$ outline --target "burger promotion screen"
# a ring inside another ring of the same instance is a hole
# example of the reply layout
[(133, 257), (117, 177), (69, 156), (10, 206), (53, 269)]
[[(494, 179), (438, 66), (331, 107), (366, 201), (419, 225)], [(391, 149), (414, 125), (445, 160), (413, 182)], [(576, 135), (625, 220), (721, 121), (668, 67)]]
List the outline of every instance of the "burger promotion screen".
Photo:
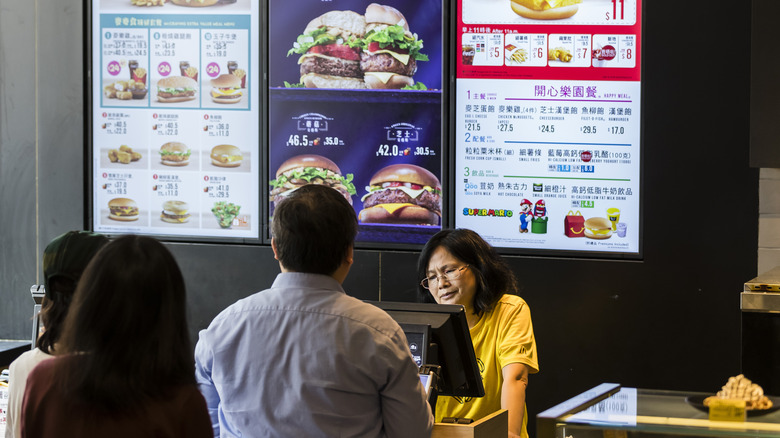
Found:
[(298, 0), (293, 8), (288, 1), (270, 0), (268, 39), (269, 100), (268, 213), (272, 217), (276, 204), (305, 184), (325, 184), (339, 191), (353, 206), (359, 218), (358, 243), (412, 245), (425, 243), (442, 226), (442, 70), (443, 6), (441, 0), (382, 0), (376, 3), (365, 0)]
[(259, 187), (261, 162), (259, 150), (260, 89), (259, 46), (259, 4), (253, 0), (91, 0), (91, 105), (92, 225), (94, 230), (106, 233), (135, 233), (186, 238), (233, 239), (260, 239)]
[(642, 0), (458, 0), (456, 36), (456, 98), (454, 191), (455, 205), (454, 226), (476, 230), (495, 246), (523, 251), (552, 250), (609, 254), (618, 257), (640, 257), (640, 218), (641, 50)]

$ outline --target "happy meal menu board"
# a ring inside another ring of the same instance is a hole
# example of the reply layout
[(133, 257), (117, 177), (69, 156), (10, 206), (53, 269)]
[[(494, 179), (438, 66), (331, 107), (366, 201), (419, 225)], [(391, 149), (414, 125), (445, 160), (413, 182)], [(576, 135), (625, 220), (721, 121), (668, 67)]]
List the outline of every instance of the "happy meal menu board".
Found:
[(189, 238), (234, 239), (259, 239), (260, 221), (259, 205), (260, 135), (259, 2), (247, 0), (92, 0), (91, 5), (91, 79), (92, 225), (95, 231), (111, 234), (132, 233)]
[(640, 255), (641, 37), (641, 0), (458, 0), (456, 52), (455, 188), (455, 226), (475, 230), (496, 247), (516, 249), (576, 251), (622, 254), (629, 257)]

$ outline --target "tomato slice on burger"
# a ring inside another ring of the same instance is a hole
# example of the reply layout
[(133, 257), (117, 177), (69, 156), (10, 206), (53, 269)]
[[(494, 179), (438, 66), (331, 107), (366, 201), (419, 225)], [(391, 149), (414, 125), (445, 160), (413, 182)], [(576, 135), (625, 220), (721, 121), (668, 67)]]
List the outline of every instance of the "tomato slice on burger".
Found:
[(359, 61), (360, 57), (359, 52), (349, 46), (341, 44), (335, 43), (331, 44), (312, 46), (308, 53), (320, 54), (339, 58), (352, 61)]

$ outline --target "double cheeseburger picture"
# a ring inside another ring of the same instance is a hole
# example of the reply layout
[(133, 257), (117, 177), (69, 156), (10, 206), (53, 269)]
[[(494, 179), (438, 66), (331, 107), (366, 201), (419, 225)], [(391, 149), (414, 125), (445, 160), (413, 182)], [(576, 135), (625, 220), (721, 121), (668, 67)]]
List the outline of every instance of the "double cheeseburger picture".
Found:
[(339, 191), (352, 206), (352, 195), (356, 195), (356, 190), (352, 181), (354, 175), (350, 174), (343, 176), (339, 167), (331, 160), (323, 156), (311, 154), (305, 154), (292, 157), (281, 164), (276, 173), (276, 179), (270, 181), (271, 190), (269, 195), (275, 206), (300, 187), (310, 184), (316, 184), (325, 185)]
[(378, 171), (370, 180), (370, 185), (366, 188), (368, 192), (362, 199), (364, 209), (359, 212), (358, 219), (363, 223), (422, 225), (438, 225), (441, 217), (441, 184), (435, 175), (426, 169), (415, 165), (405, 164), (394, 164), (386, 167)]
[(417, 61), (427, 61), (428, 57), (420, 52), (424, 43), (410, 32), (408, 23), (402, 13), (392, 7), (373, 3), (367, 6), (364, 16), (352, 11), (330, 11), (310, 21), (288, 53), (301, 55), (298, 61), (300, 68), (300, 82), (307, 88), (368, 89), (397, 89), (414, 86), (413, 76), (417, 70)]
[(109, 210), (109, 219), (117, 221), (134, 221), (139, 219), (139, 209), (137, 203), (133, 200), (129, 198), (115, 198), (110, 200), (108, 204)]
[(523, 17), (536, 20), (552, 20), (568, 18), (577, 13), (578, 9), (578, 5), (583, 0), (510, 0), (510, 4), (513, 11), (517, 14)]

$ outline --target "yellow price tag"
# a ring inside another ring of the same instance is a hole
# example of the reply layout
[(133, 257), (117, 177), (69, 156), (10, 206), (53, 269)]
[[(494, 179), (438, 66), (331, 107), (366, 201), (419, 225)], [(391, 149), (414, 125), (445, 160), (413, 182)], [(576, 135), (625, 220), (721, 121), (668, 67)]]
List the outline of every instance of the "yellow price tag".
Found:
[(727, 421), (744, 422), (746, 418), (746, 404), (745, 400), (716, 399), (711, 401), (709, 405), (709, 421)]

